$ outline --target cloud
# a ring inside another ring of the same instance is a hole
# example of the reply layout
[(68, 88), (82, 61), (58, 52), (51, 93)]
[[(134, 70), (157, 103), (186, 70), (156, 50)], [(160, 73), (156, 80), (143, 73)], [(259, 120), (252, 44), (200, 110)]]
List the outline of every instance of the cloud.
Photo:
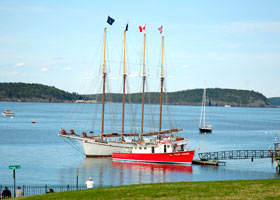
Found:
[(234, 23), (227, 24), (220, 26), (221, 31), (222, 30), (232, 33), (238, 33), (243, 32), (243, 33), (259, 31), (260, 32), (274, 32), (279, 33), (280, 31), (280, 22), (236, 22)]
[(231, 48), (239, 47), (242, 45), (239, 43), (222, 43), (221, 46)]
[(0, 37), (0, 43), (28, 43), (31, 41), (29, 40), (25, 40), (12, 37)]
[(44, 62), (43, 67), (45, 67), (50, 65), (54, 65), (58, 63), (55, 61), (50, 61), (45, 63)]
[(0, 11), (9, 12), (28, 12), (45, 13), (50, 11), (50, 9), (49, 8), (38, 6), (16, 6), (18, 7), (12, 6), (9, 7), (5, 6), (0, 6)]
[(182, 67), (182, 69), (185, 69), (190, 68), (190, 65), (186, 64), (185, 63)]
[(80, 78), (84, 80), (90, 80), (88, 79), (92, 78), (93, 74), (91, 73), (84, 73), (80, 75)]
[(67, 71), (71, 71), (73, 69), (70, 67), (65, 67), (64, 70)]
[(140, 77), (140, 74), (138, 73), (128, 73), (128, 77)]
[(24, 62), (19, 62), (21, 63), (17, 63), (16, 66), (17, 67), (19, 67), (24, 66)]
[(196, 30), (194, 29), (201, 30), (205, 30), (219, 32), (224, 32), (237, 35), (250, 33), (255, 32), (265, 32), (276, 33), (280, 33), (280, 21), (270, 21), (266, 22), (235, 22), (219, 24), (212, 24), (208, 25), (204, 24), (200, 25), (192, 24), (175, 24), (171, 26), (172, 28), (177, 29), (182, 29), (182, 27), (189, 30)]
[(56, 61), (61, 60), (64, 58), (60, 57), (54, 57), (50, 59), (54, 60), (58, 60)]
[(48, 68), (44, 67), (40, 69), (42, 70), (40, 71), (44, 72), (48, 71)]

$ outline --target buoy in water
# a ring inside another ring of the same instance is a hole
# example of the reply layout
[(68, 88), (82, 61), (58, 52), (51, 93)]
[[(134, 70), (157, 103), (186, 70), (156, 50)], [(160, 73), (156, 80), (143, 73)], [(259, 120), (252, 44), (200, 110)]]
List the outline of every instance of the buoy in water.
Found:
[(34, 125), (36, 123), (34, 119), (32, 122)]

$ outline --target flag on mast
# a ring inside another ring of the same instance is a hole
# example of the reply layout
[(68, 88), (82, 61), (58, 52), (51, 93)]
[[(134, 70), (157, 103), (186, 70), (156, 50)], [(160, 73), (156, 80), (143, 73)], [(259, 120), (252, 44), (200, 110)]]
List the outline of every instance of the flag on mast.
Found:
[(125, 28), (125, 31), (128, 31), (128, 21)]
[(160, 32), (161, 35), (163, 30), (163, 25), (161, 25), (158, 29)]
[(144, 26), (139, 26), (139, 31), (141, 32), (145, 31), (146, 27), (146, 23)]
[(113, 24), (115, 20), (109, 16), (108, 15), (107, 23), (111, 25)]

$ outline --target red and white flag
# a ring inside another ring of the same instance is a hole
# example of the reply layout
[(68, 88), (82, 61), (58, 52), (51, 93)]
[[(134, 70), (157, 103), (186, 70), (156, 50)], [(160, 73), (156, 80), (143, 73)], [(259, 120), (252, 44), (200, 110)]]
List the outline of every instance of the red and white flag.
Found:
[(162, 26), (157, 29), (161, 32), (159, 33), (162, 34), (163, 29), (163, 25), (160, 25)]
[(146, 30), (146, 24), (143, 26), (139, 26), (139, 31), (142, 32)]

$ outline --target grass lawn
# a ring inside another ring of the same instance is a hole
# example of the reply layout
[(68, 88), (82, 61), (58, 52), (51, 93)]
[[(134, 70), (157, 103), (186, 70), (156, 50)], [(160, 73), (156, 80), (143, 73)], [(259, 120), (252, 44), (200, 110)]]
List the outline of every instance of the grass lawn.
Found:
[(212, 199), (263, 199), (280, 199), (280, 179), (267, 179), (265, 180), (251, 180), (229, 181), (194, 182), (161, 183), (155, 184), (144, 184), (103, 188), (74, 191), (57, 193), (53, 193), (35, 196), (25, 197), (20, 199), (63, 199), (67, 200), (72, 199)]

